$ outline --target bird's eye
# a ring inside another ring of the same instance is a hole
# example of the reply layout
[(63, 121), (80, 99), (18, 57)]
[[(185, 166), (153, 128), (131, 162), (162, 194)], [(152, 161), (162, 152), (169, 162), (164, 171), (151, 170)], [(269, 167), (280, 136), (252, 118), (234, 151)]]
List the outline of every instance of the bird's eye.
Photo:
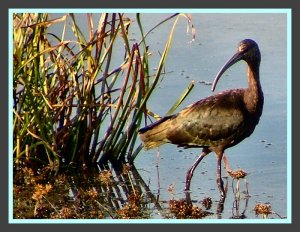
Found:
[(243, 45), (239, 47), (239, 51), (245, 53), (249, 51), (249, 46)]
[(241, 45), (240, 47), (239, 45), (238, 51), (241, 52), (246, 52), (247, 48), (245, 45)]

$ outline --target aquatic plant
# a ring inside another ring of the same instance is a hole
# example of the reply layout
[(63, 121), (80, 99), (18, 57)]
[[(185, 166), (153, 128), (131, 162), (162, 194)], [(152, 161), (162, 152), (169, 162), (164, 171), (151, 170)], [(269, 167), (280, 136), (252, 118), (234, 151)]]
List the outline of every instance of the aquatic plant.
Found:
[[(137, 143), (137, 131), (143, 121), (155, 114), (147, 106), (147, 101), (152, 94), (163, 74), (166, 60), (169, 52), (176, 25), (180, 17), (184, 16), (190, 24), (190, 16), (183, 14), (173, 14), (145, 33), (142, 24), (142, 15), (136, 13), (134, 21), (122, 13), (115, 13), (111, 14), (103, 13), (97, 16), (90, 14), (86, 14), (86, 28), (80, 28), (78, 21), (78, 15), (71, 13), (59, 16), (54, 19), (47, 13), (15, 13), (13, 17), (13, 144), (14, 160), (16, 164), (24, 163), (36, 167), (46, 165), (56, 170), (63, 166), (87, 166), (97, 162), (104, 163), (108, 161), (125, 162), (132, 163), (143, 146)], [(148, 34), (169, 20), (174, 20), (171, 30), (160, 59), (156, 67), (149, 67), (150, 49), (146, 42)], [(172, 113), (180, 104), (192, 88), (192, 82), (167, 113)], [(134, 22), (138, 24), (140, 34), (134, 40), (130, 32), (130, 27)], [(56, 27), (60, 28), (59, 33), (52, 30)], [(124, 57), (118, 62), (121, 53)], [(82, 31), (87, 28), (88, 34)]]

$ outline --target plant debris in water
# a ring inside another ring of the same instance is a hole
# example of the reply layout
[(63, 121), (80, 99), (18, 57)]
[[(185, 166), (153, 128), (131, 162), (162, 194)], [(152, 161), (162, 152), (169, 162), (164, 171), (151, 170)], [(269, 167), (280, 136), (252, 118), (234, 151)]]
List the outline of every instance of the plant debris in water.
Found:
[(117, 213), (118, 216), (116, 217), (123, 219), (134, 219), (143, 218), (143, 211), (141, 206), (142, 204), (142, 200), (141, 195), (140, 195), (133, 193), (129, 195), (128, 199), (128, 203), (127, 203), (124, 205), (123, 205), (122, 209), (118, 210)]
[(208, 210), (211, 208), (212, 204), (212, 199), (209, 197), (205, 197), (207, 198), (204, 198), (201, 202), (204, 207)]
[(38, 174), (31, 169), (26, 167), (18, 171), (14, 177), (13, 194), (13, 217), (16, 219), (30, 219), (34, 218), (43, 219), (83, 219), (88, 218), (99, 219), (108, 218), (106, 219), (131, 218), (148, 218), (147, 202), (143, 201), (143, 192), (141, 188), (133, 184), (133, 181), (128, 181), (128, 179), (133, 179), (135, 184), (137, 182), (133, 177), (133, 173), (128, 165), (118, 177), (110, 170), (103, 170), (99, 174), (95, 173), (87, 175), (72, 175), (60, 174), (54, 178), (50, 178), (46, 175), (47, 171), (42, 171)]
[(173, 199), (169, 201), (170, 212), (174, 214), (175, 218), (180, 219), (189, 219), (187, 218), (194, 219), (200, 219), (212, 214), (212, 213), (205, 211), (189, 202), (185, 199), (175, 200)]
[(267, 218), (269, 215), (270, 214), (272, 213), (271, 206), (270, 204), (266, 204), (258, 203), (257, 205), (256, 203), (254, 210), (256, 215), (259, 216), (257, 215), (261, 215), (264, 217), (262, 218)]
[(245, 178), (248, 174), (242, 169), (238, 169), (233, 171), (228, 171), (228, 174), (234, 179), (238, 179), (236, 180), (240, 179)]

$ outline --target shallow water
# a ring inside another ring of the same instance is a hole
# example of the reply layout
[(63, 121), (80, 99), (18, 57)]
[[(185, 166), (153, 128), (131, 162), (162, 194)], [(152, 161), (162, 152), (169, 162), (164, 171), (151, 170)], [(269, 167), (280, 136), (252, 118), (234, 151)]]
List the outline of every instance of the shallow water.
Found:
[[(211, 85), (207, 85), (201, 82), (212, 82), (216, 74), (226, 61), (234, 54), (238, 42), (246, 38), (254, 39), (260, 47), (262, 58), (260, 74), (265, 98), (264, 110), (260, 122), (251, 136), (226, 152), (232, 169), (241, 168), (249, 174), (246, 178), (248, 184), (249, 196), (244, 195), (245, 185), (244, 180), (240, 180), (240, 198), (238, 208), (232, 185), (232, 178), (224, 178), (225, 184), (228, 179), (228, 192), (223, 211), (218, 214), (219, 193), (216, 182), (216, 159), (213, 153), (206, 157), (204, 159), (195, 171), (191, 184), (191, 201), (198, 206), (205, 197), (212, 197), (213, 204), (210, 210), (213, 214), (207, 218), (221, 218), (225, 219), (243, 216), (249, 219), (262, 218), (256, 216), (253, 209), (257, 203), (270, 203), (273, 211), (284, 217), (288, 215), (288, 197), (287, 182), (288, 178), (287, 151), (287, 19), (285, 14), (192, 14), (192, 22), (196, 30), (196, 40), (191, 43), (191, 33), (186, 32), (187, 24), (183, 17), (178, 23), (165, 68), (166, 72), (165, 77), (150, 100), (148, 106), (150, 110), (162, 116), (166, 113), (181, 93), (191, 81), (195, 80), (195, 87), (180, 109), (194, 102), (211, 95)], [(141, 152), (135, 160), (135, 166), (142, 179), (149, 185), (151, 193), (164, 205), (171, 199), (179, 200), (186, 197), (184, 192), (186, 172), (200, 153), (201, 149), (182, 149), (169, 144), (160, 147), (158, 157), (156, 149)], [(163, 48), (173, 23), (169, 22), (157, 29), (146, 38), (152, 55), (150, 62), (151, 67), (157, 67)], [(215, 92), (233, 88), (247, 87), (245, 63), (240, 62), (227, 71), (220, 80)], [(141, 19), (146, 31), (168, 16), (168, 14), (142, 14)], [(160, 211), (152, 204), (150, 218), (157, 219), (165, 218)], [(135, 37), (139, 37), (134, 25), (129, 32)], [(268, 218), (279, 218), (274, 213)], [(226, 177), (224, 169), (222, 174)], [(170, 192), (170, 186), (174, 188)]]
[[(195, 80), (195, 87), (182, 106), (186, 106), (212, 94), (210, 90), (211, 86), (198, 82), (202, 80), (212, 82), (216, 74), (223, 65), (233, 54), (239, 41), (246, 38), (254, 39), (259, 45), (262, 56), (260, 75), (265, 98), (264, 110), (260, 121), (253, 134), (235, 147), (226, 150), (232, 170), (240, 167), (249, 174), (246, 178), (249, 184), (249, 192), (250, 196), (245, 214), (247, 218), (257, 218), (253, 210), (256, 203), (271, 203), (273, 211), (283, 216), (287, 216), (287, 85), (287, 20), (285, 15), (281, 14), (193, 14), (192, 19), (197, 32), (195, 41), (190, 44), (191, 36), (186, 34), (186, 24), (182, 21), (178, 26), (166, 67), (167, 74), (156, 93), (150, 100), (148, 107), (155, 112), (163, 116), (191, 80)], [(159, 148), (160, 156), (157, 161), (157, 150), (144, 151), (137, 157), (135, 164), (144, 178), (149, 180), (152, 190), (159, 191), (161, 200), (169, 199), (170, 195), (167, 189), (170, 184), (175, 185), (175, 199), (184, 197), (185, 176), (186, 172), (201, 151), (200, 149), (180, 149), (173, 145), (165, 145)], [(192, 200), (198, 201), (208, 194), (215, 202), (219, 200), (219, 193), (216, 182), (216, 160), (213, 153), (205, 158), (196, 170), (191, 183), (191, 192)], [(240, 62), (229, 69), (219, 82), (215, 91), (218, 92), (226, 89), (247, 87), (245, 63)], [(232, 178), (229, 178), (229, 191), (221, 218), (231, 218), (233, 213), (234, 196), (231, 186)], [(167, 37), (168, 29), (154, 32), (148, 40), (151, 50), (161, 49), (159, 39)], [(151, 21), (152, 16), (149, 15), (143, 22)], [(240, 183), (241, 190), (245, 187), (243, 179)], [(158, 161), (158, 173), (155, 166)]]

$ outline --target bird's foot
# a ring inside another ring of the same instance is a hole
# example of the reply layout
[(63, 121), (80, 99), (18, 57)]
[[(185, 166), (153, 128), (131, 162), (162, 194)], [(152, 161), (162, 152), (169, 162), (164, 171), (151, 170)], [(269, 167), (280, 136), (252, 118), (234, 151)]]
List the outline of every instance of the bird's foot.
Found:
[(221, 193), (221, 197), (218, 203), (217, 208), (217, 212), (218, 214), (222, 213), (224, 209), (224, 205), (226, 196), (223, 196)]

